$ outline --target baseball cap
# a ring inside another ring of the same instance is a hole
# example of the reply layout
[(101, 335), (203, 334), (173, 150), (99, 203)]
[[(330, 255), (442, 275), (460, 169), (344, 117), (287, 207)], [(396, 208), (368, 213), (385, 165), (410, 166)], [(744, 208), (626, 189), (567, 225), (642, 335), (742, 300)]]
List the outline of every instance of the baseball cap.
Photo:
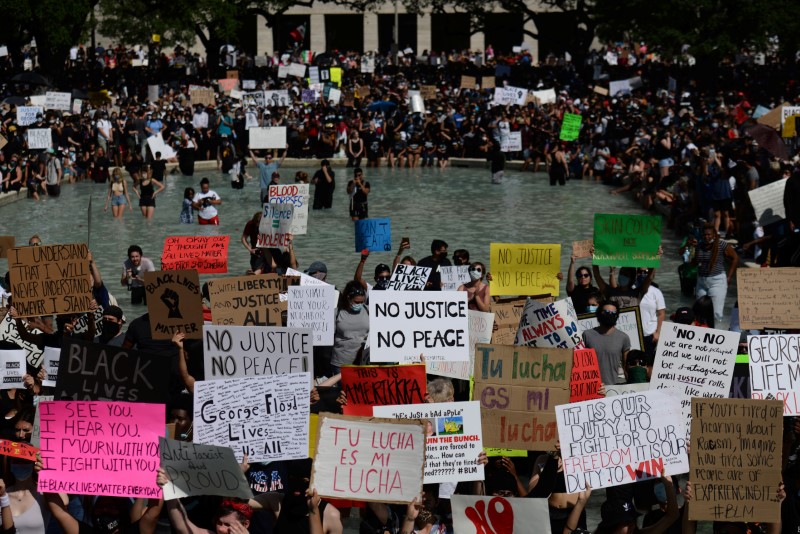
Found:
[(389, 266), (385, 264), (381, 263), (382, 264), (378, 264), (375, 268), (375, 275), (376, 277), (382, 273), (387, 272), (391, 273), (391, 270)]
[(305, 272), (310, 275), (323, 281), (327, 274), (327, 266), (323, 262), (319, 261), (314, 261), (310, 266)]
[(103, 315), (111, 316), (121, 321), (124, 321), (124, 314), (122, 309), (117, 306), (110, 305), (103, 309)]
[(693, 312), (690, 308), (686, 307), (681, 307), (676, 310), (670, 317), (672, 321), (679, 324), (690, 325), (694, 322), (695, 317)]
[(602, 520), (598, 528), (599, 531), (612, 528), (621, 524), (636, 520), (639, 514), (630, 500), (613, 499), (605, 501), (601, 507), (601, 516)]

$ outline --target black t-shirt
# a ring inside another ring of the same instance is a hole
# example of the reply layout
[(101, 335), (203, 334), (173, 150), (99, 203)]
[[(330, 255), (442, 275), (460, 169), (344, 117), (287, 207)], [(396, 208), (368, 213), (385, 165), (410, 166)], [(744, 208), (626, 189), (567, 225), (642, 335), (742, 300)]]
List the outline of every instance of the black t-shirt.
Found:
[(152, 173), (152, 177), (157, 180), (163, 181), (165, 174), (167, 162), (164, 160), (154, 160), (151, 164)]
[(424, 267), (428, 267), (433, 268), (429, 278), (426, 290), (437, 291), (441, 291), (441, 275), (438, 271), (438, 267), (452, 266), (451, 262), (446, 258), (437, 262), (431, 255), (420, 260), (417, 264), (417, 266)]
[(585, 286), (576, 285), (572, 292), (568, 292), (568, 296), (570, 296), (577, 314), (582, 314), (587, 313), (588, 299), (591, 294), (596, 293), (601, 301), (602, 299), (599, 295), (599, 289), (593, 286), (583, 287)]

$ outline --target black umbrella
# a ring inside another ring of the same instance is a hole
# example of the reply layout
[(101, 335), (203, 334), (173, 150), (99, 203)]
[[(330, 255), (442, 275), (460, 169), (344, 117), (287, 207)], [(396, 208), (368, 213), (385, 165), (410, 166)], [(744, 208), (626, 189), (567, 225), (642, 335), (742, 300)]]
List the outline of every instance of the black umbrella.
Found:
[(89, 95), (87, 90), (81, 89), (77, 89), (77, 88), (72, 90), (72, 98), (76, 99), (87, 100), (89, 99)]
[(4, 99), (2, 103), (6, 104), (18, 106), (22, 106), (26, 104), (27, 98), (20, 96), (11, 96)]
[(773, 156), (782, 160), (788, 159), (788, 150), (781, 137), (776, 130), (768, 126), (761, 124), (755, 124), (746, 131), (758, 144), (762, 148), (763, 148)]
[(14, 76), (11, 81), (19, 84), (38, 85), (50, 86), (50, 82), (46, 78), (39, 74), (34, 72), (24, 72)]

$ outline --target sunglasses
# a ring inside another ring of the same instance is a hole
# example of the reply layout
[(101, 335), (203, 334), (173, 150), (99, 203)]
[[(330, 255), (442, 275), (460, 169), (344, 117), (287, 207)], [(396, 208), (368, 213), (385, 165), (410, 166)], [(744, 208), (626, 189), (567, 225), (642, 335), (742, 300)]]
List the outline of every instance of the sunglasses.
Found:
[(601, 314), (602, 313), (606, 315), (617, 315), (617, 311), (607, 310), (603, 309), (605, 310), (601, 310)]
[(585, 278), (591, 278), (591, 274), (587, 273), (576, 274), (576, 278), (580, 279)]
[(469, 269), (469, 272), (474, 272), (481, 273), (483, 272), (482, 268), (472, 268), (474, 269)]

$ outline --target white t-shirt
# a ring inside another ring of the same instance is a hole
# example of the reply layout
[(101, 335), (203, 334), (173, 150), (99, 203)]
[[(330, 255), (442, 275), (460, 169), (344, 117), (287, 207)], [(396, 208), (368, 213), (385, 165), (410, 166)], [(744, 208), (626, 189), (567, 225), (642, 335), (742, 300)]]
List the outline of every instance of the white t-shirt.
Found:
[(642, 325), (643, 335), (648, 336), (654, 334), (658, 327), (658, 318), (657, 314), (658, 310), (666, 310), (665, 301), (662, 292), (657, 288), (651, 285), (648, 289), (648, 291), (642, 299), (639, 306), (640, 310)]
[[(201, 207), (198, 211), (198, 217), (205, 219), (210, 219), (214, 218), (218, 214), (217, 210), (215, 206), (210, 204), (205, 207)], [(194, 204), (199, 202), (206, 198), (214, 199), (219, 199), (219, 197), (214, 191), (209, 189), (206, 193), (199, 192), (195, 194), (193, 200)]]

